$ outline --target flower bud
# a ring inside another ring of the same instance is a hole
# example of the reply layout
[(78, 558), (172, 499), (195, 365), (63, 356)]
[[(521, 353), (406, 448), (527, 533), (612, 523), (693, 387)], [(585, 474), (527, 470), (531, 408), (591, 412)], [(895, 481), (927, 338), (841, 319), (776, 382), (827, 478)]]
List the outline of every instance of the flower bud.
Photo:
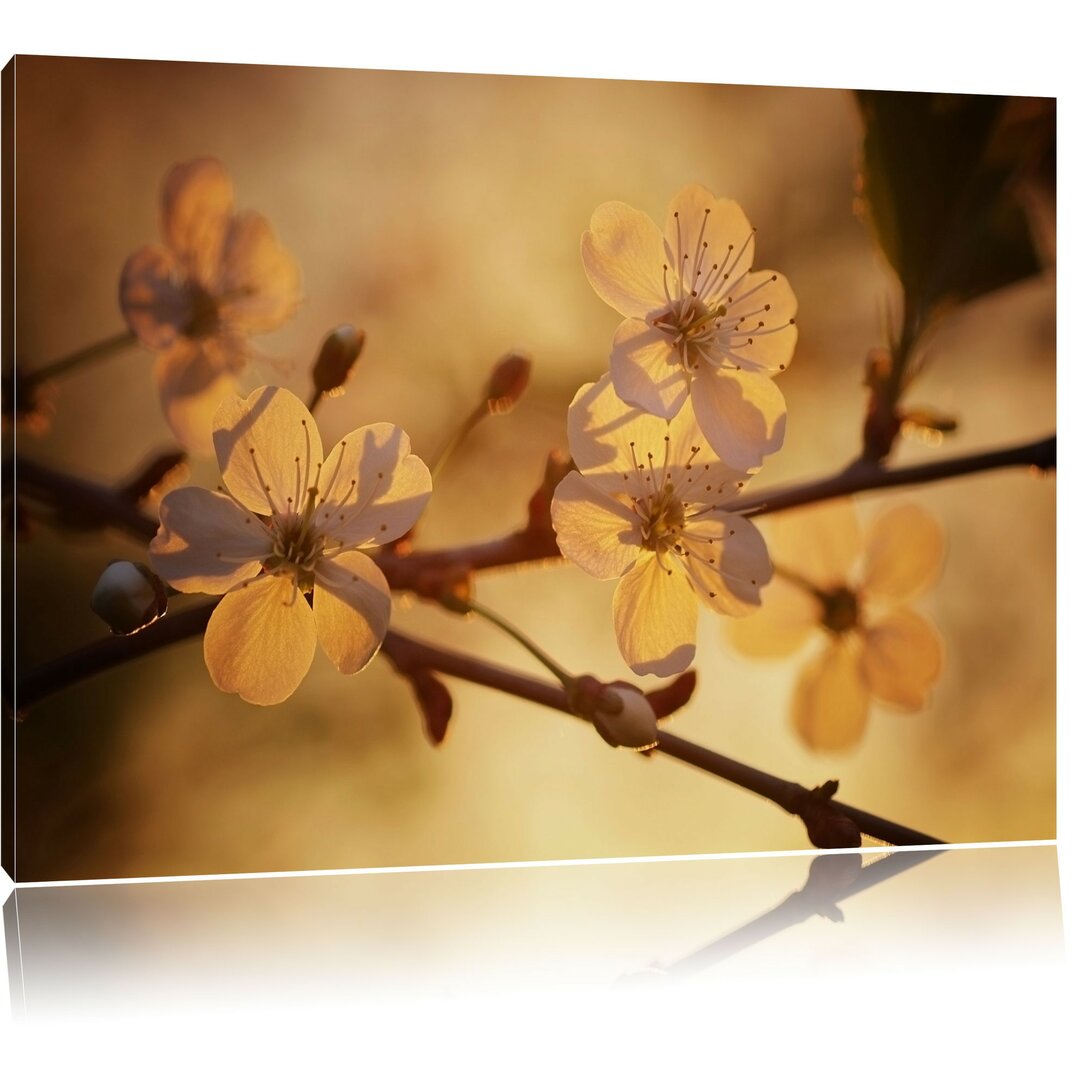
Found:
[(105, 568), (94, 589), (90, 602), (91, 608), (109, 627), (115, 635), (131, 635), (146, 627), (166, 613), (167, 597), (163, 582), (145, 566), (127, 561), (113, 561)]
[[(591, 719), (598, 732), (610, 745), (627, 747), (638, 751), (648, 749), (658, 744), (657, 716), (645, 695), (635, 688), (612, 686), (607, 688), (604, 698), (592, 712)], [(618, 699), (621, 708), (616, 712), (606, 709), (607, 700), (612, 697)]]
[(330, 393), (344, 386), (362, 350), (365, 340), (364, 332), (349, 325), (342, 325), (330, 333), (324, 340), (313, 368), (312, 376), (315, 389), (323, 393)]
[(486, 401), (488, 409), (491, 413), (505, 413), (510, 411), (522, 397), (529, 383), (531, 371), (531, 360), (518, 354), (510, 353), (503, 357), (495, 366), (490, 377), (486, 392)]

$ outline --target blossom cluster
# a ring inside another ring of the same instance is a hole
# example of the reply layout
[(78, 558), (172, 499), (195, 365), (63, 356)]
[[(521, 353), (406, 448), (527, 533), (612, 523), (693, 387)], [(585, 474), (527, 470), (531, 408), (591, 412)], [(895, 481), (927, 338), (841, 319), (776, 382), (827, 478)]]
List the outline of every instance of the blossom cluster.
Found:
[[(911, 507), (888, 516), (874, 529), (861, 564), (851, 508), (823, 510), (802, 535), (794, 561), (774, 567), (760, 531), (730, 505), (783, 440), (787, 408), (773, 378), (789, 366), (797, 341), (795, 296), (782, 274), (754, 269), (755, 233), (738, 205), (691, 184), (674, 196), (661, 229), (641, 212), (616, 201), (599, 206), (580, 242), (584, 270), (596, 293), (623, 317), (612, 338), (608, 372), (580, 388), (568, 410), (568, 438), (574, 466), (554, 490), (550, 514), (561, 553), (594, 577), (617, 580), (612, 612), (620, 652), (635, 673), (668, 676), (685, 670), (694, 658), (699, 608), (739, 618), (734, 638), (748, 654), (775, 655), (795, 647), (815, 624), (827, 631), (828, 647), (800, 678), (794, 705), (795, 726), (806, 743), (821, 750), (850, 746), (862, 733), (870, 699), (917, 708), (940, 668), (940, 647), (933, 628), (903, 604), (936, 573), (941, 544), (932, 522)], [(204, 638), (205, 661), (217, 687), (259, 704), (276, 704), (292, 694), (312, 663), (317, 642), (340, 671), (351, 674), (368, 664), (385, 638), (390, 618), (390, 590), (370, 552), (409, 531), (431, 493), (431, 475), (399, 428), (380, 423), (354, 430), (326, 453), (311, 413), (287, 390), (266, 385), (245, 398), (237, 397), (235, 377), (248, 357), (247, 335), (276, 327), (296, 309), (300, 273), (261, 215), (234, 213), (231, 183), (218, 162), (202, 158), (173, 168), (164, 185), (161, 222), (164, 245), (141, 248), (126, 262), (120, 282), (121, 308), (134, 334), (160, 354), (157, 370), (165, 416), (186, 447), (215, 451), (223, 478), (218, 492), (189, 487), (166, 494), (150, 556), (154, 571), (179, 591), (221, 595)], [(320, 391), (338, 386), (362, 347), (362, 337), (346, 326), (328, 337), (314, 373)], [(527, 360), (503, 360), (488, 407), (519, 394)]]
[(756, 609), (772, 571), (765, 543), (753, 523), (724, 509), (784, 439), (786, 413), (783, 397), (771, 379), (789, 365), (797, 341), (795, 297), (784, 276), (769, 270), (753, 270), (755, 233), (738, 205), (691, 184), (672, 199), (662, 232), (644, 213), (616, 201), (598, 207), (580, 245), (587, 277), (599, 296), (624, 317), (613, 338), (607, 375), (580, 389), (568, 412), (568, 437), (576, 469), (557, 487), (551, 514), (561, 552), (587, 572), (601, 579), (619, 578), (612, 606), (620, 652), (635, 673), (666, 676), (684, 670), (694, 658), (698, 602), (727, 615), (744, 616)]

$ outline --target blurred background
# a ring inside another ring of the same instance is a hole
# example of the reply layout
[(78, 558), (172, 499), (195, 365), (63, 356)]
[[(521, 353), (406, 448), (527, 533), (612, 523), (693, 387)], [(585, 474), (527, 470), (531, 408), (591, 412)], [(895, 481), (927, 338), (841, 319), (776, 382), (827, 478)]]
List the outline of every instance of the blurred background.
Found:
[[(116, 298), (120, 266), (135, 248), (156, 241), (160, 181), (172, 164), (206, 154), (220, 158), (233, 177), (238, 208), (263, 212), (302, 267), (305, 302), (295, 320), (255, 342), (269, 357), (248, 371), (248, 387), (275, 381), (307, 396), (310, 364), (325, 332), (344, 321), (364, 327), (369, 343), (347, 394), (320, 407), (324, 442), (377, 419), (401, 424), (430, 463), (476, 400), (494, 360), (511, 348), (533, 355), (534, 383), (515, 412), (478, 428), (441, 478), (417, 539), (420, 548), (490, 538), (519, 525), (550, 448), (565, 447), (565, 409), (578, 385), (602, 374), (618, 316), (593, 294), (579, 263), (578, 240), (597, 204), (617, 198), (659, 217), (675, 190), (692, 181), (738, 200), (757, 229), (757, 265), (786, 273), (800, 301), (796, 359), (779, 383), (788, 401), (787, 441), (756, 482), (761, 486), (831, 472), (859, 452), (866, 351), (884, 343), (897, 285), (853, 207), (861, 125), (853, 96), (837, 91), (20, 57), (17, 69), (17, 355), (29, 369), (124, 329)], [(179, 874), (804, 848), (804, 828), (772, 806), (676, 762), (612, 751), (583, 723), (481, 688), (454, 683), (455, 714), (444, 745), (428, 746), (409, 689), (380, 659), (354, 678), (340, 677), (320, 653), (296, 695), (276, 709), (252, 707), (212, 687), (197, 639), (74, 687), (40, 704), (17, 729), (19, 879)], [(673, 731), (784, 777), (812, 785), (837, 776), (841, 799), (954, 842), (1050, 838), (1054, 835), (1055, 481), (1016, 470), (859, 500), (866, 517), (895, 501), (916, 499), (940, 519), (950, 538), (941, 582), (916, 605), (943, 633), (947, 666), (926, 710), (912, 716), (874, 708), (866, 738), (846, 755), (811, 754), (795, 739), (787, 713), (802, 656), (766, 664), (736, 655), (717, 616), (701, 614), (695, 698), (672, 722)], [(1055, 280), (1046, 273), (957, 308), (930, 342), (928, 367), (907, 400), (958, 414), (961, 430), (940, 449), (904, 442), (893, 459), (901, 464), (1045, 435), (1055, 426)], [(19, 452), (100, 481), (117, 480), (169, 443), (147, 352), (135, 347), (60, 383), (52, 429), (40, 439), (19, 432)], [(105, 562), (146, 553), (121, 534), (58, 535), (40, 525), (17, 543), (19, 671), (103, 635), (87, 599)], [(611, 628), (611, 584), (561, 565), (482, 576), (476, 596), (520, 626), (567, 667), (607, 678), (627, 677)], [(395, 626), (540, 675), (530, 657), (487, 627), (398, 600)], [(216, 485), (216, 465), (194, 463), (192, 482)]]

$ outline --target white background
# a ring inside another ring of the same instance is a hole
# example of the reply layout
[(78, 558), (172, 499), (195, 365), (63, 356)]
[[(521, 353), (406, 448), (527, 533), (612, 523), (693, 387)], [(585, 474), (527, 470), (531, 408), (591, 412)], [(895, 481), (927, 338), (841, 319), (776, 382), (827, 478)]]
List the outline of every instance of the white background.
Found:
[[(645, 996), (598, 992), (516, 994), (321, 1009), (128, 1018), (3, 1026), (0, 1034), (28, 1075), (225, 1073), (320, 1074), (336, 1068), (385, 1074), (539, 1075), (776, 1076), (790, 1069), (804, 1075), (1066, 1075), (1076, 1067), (1075, 1014), (1063, 998), (1076, 984), (1076, 961), (1038, 980), (991, 968), (862, 976), (828, 974), (792, 982), (750, 978), (702, 993), (682, 988)], [(30, 5), (16, 0), (0, 25), (0, 54), (41, 53), (534, 74), (1054, 95), (1059, 98), (1061, 277), (1060, 410), (1066, 418), (1077, 399), (1072, 360), (1078, 342), (1070, 322), (1075, 236), (1075, 39), (1046, 0), (1005, 7), (916, 2), (903, 4), (766, 2), (750, 5), (687, 3), (401, 4), (226, 5), (219, 3)], [(1076, 656), (1076, 574), (1072, 563), (1075, 453), (1064, 423), (1060, 492), (1060, 582), (1059, 817), (1061, 889), (1068, 949), (1077, 918), (1075, 678), (1067, 660)]]

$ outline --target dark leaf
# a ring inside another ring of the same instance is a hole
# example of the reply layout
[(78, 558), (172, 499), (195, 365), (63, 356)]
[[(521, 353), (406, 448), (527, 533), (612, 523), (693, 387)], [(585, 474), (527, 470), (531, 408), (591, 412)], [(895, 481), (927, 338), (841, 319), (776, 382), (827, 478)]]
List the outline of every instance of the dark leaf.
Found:
[(861, 189), (881, 246), (903, 285), (911, 314), (922, 319), (946, 303), (970, 299), (1035, 273), (1040, 266), (1026, 217), (1014, 193), (1016, 183), (1040, 164), (1048, 151), (1044, 125), (1012, 122), (1009, 98), (987, 96), (863, 91), (856, 93), (865, 128)]

